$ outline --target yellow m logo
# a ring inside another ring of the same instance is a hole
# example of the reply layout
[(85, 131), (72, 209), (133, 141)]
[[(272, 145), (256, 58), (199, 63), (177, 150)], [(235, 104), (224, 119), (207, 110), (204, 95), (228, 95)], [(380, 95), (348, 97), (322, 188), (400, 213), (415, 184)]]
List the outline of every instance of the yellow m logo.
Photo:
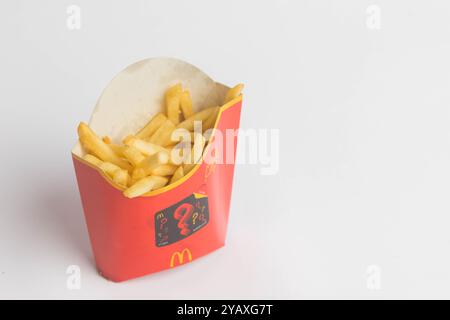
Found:
[(186, 252), (189, 262), (192, 261), (192, 256), (191, 251), (187, 248), (186, 248), (182, 250), (181, 253), (177, 251), (172, 254), (170, 261), (170, 267), (174, 267), (175, 261), (175, 257), (179, 258), (178, 259), (178, 264), (183, 264), (184, 260), (184, 256)]

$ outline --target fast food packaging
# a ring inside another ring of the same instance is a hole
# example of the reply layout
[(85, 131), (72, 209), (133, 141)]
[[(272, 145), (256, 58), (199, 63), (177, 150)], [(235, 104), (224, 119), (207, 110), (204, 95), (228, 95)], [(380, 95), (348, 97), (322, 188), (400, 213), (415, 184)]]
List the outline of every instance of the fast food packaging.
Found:
[[(194, 112), (210, 106), (221, 106), (210, 141), (204, 152), (204, 158), (183, 178), (163, 188), (132, 199), (126, 198), (118, 187), (104, 177), (104, 173), (83, 159), (85, 152), (78, 141), (71, 151), (90, 241), (98, 272), (108, 280), (119, 282), (189, 263), (222, 247), (225, 243), (231, 197), (237, 139), (236, 131), (239, 127), (242, 95), (223, 105), (228, 87), (213, 80), (195, 66), (179, 60), (170, 58), (151, 58), (132, 64), (113, 78), (98, 100), (88, 124), (99, 136), (109, 136), (113, 142), (119, 143), (123, 137), (135, 133), (146, 124), (151, 117), (164, 109), (164, 92), (172, 85), (180, 83), (191, 92)], [(215, 161), (204, 161), (207, 156)]]

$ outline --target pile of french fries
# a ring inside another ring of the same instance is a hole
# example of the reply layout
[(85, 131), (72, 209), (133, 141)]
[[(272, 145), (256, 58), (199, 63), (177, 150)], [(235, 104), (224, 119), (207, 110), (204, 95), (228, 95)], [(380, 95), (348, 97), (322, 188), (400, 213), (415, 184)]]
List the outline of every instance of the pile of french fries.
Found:
[[(165, 94), (165, 111), (157, 114), (136, 134), (125, 137), (121, 144), (112, 143), (110, 138), (106, 136), (102, 138), (98, 137), (88, 125), (82, 122), (78, 125), (78, 133), (81, 144), (86, 152), (83, 159), (103, 171), (106, 177), (112, 181), (115, 186), (122, 190), (125, 197), (132, 198), (143, 195), (178, 181), (190, 171), (201, 161), (204, 149), (207, 143), (204, 133), (215, 126), (220, 107), (216, 106), (207, 108), (195, 113), (193, 112), (191, 96), (189, 91), (185, 89), (178, 83), (167, 90)], [(223, 104), (227, 103), (240, 95), (243, 88), (243, 84), (238, 84), (227, 92)], [(194, 129), (198, 124), (202, 124), (200, 132)]]

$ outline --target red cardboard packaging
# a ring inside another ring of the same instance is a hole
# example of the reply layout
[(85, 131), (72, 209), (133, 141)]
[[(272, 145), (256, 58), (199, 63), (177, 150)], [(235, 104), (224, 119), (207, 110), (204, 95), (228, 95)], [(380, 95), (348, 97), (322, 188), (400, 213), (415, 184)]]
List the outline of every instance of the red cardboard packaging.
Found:
[[(205, 157), (215, 158), (215, 153), (221, 153), (223, 161), (208, 162), (204, 160), (180, 180), (163, 188), (133, 199), (126, 198), (120, 189), (104, 177), (104, 173), (84, 160), (84, 150), (78, 142), (72, 150), (72, 156), (89, 236), (99, 274), (110, 280), (119, 282), (185, 264), (224, 246), (225, 242), (231, 198), (237, 135), (227, 136), (226, 129), (239, 129), (242, 95), (221, 107), (209, 145), (205, 150)], [(119, 142), (121, 138), (136, 132), (155, 114), (160, 111), (165, 90), (175, 83), (181, 82), (184, 87), (190, 90), (195, 111), (214, 105), (220, 105), (229, 88), (214, 81), (197, 68), (185, 62), (170, 58), (155, 58), (144, 60), (131, 65), (117, 75), (106, 88), (99, 99), (88, 124), (100, 136), (109, 136), (114, 141)], [(226, 136), (224, 143), (213, 143)]]

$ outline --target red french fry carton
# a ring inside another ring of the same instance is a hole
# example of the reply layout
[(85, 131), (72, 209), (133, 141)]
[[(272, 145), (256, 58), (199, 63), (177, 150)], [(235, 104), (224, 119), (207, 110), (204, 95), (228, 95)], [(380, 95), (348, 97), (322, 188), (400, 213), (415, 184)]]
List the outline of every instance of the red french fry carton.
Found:
[[(103, 172), (83, 159), (85, 152), (78, 142), (72, 150), (72, 156), (90, 240), (99, 273), (107, 279), (118, 282), (183, 265), (224, 246), (229, 214), (237, 139), (237, 134), (227, 134), (227, 128), (236, 131), (239, 127), (241, 107), (241, 96), (221, 106), (210, 141), (205, 151), (203, 160), (181, 179), (161, 189), (152, 191), (145, 195), (131, 199), (125, 197), (119, 187), (105, 177)], [(151, 117), (162, 110), (164, 95), (167, 88), (179, 82), (191, 92), (195, 112), (210, 106), (221, 105), (229, 88), (214, 81), (197, 68), (185, 62), (169, 58), (157, 58), (140, 61), (128, 67), (117, 75), (106, 88), (99, 99), (90, 120), (89, 125), (99, 136), (109, 136), (113, 142), (119, 143), (123, 137), (135, 133), (146, 124)]]

